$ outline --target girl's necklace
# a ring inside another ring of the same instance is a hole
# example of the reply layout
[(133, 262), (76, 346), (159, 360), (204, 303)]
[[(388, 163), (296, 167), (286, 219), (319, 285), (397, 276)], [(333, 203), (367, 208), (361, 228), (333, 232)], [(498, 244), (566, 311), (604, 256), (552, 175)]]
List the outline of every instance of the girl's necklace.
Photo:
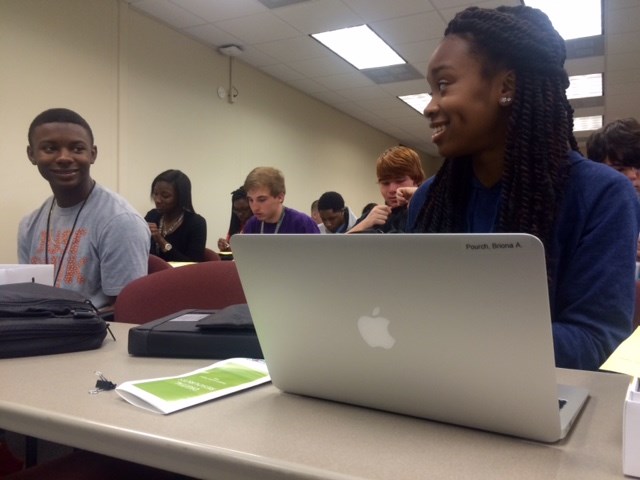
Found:
[[(79, 216), (92, 192), (96, 183), (94, 179), (89, 192), (83, 201), (76, 215), (69, 235), (66, 241), (64, 249), (59, 261), (57, 270), (54, 279), (53, 285), (56, 285), (59, 274), (62, 267), (63, 261), (74, 233)], [(55, 197), (53, 197), (47, 218), (47, 227), (45, 245), (45, 264), (49, 264), (49, 256), (48, 256), (50, 232), (50, 223), (52, 212), (55, 202)]]
[(178, 218), (168, 226), (165, 223), (164, 214), (160, 220), (160, 230), (162, 237), (166, 237), (168, 235), (172, 233), (182, 224), (184, 216), (184, 212), (182, 212)]

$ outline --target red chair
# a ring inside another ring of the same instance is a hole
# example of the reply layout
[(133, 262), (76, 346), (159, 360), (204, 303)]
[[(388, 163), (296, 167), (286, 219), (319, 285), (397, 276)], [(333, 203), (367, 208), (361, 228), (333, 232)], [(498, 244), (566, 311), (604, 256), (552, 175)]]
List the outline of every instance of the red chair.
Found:
[(129, 323), (142, 324), (168, 315), (184, 309), (220, 309), (233, 304), (247, 303), (236, 267), (235, 262), (210, 261), (169, 269), (136, 279), (125, 286), (118, 296), (114, 308), (114, 321)]
[(208, 248), (205, 248), (204, 257), (204, 262), (214, 261), (218, 261), (221, 259), (220, 258), (219, 254), (212, 250)]
[(154, 273), (160, 271), (168, 269), (173, 268), (170, 264), (160, 257), (157, 256), (150, 253), (148, 263), (148, 274)]

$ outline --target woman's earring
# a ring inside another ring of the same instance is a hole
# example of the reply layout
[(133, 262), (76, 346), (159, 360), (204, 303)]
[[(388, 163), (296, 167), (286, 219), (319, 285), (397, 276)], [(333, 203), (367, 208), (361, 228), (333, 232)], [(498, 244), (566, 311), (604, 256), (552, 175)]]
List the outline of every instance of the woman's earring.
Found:
[(512, 98), (510, 97), (504, 96), (500, 98), (499, 102), (501, 106), (507, 106), (511, 104), (512, 100)]

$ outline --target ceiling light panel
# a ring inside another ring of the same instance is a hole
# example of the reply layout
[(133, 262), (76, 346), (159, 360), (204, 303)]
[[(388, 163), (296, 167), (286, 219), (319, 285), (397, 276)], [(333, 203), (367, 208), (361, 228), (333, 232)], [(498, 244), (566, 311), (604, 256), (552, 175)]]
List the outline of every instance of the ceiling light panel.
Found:
[(417, 94), (400, 96), (398, 98), (417, 111), (422, 115), (424, 111), (431, 99), (430, 95), (426, 93)]
[(597, 73), (595, 74), (581, 75), (569, 77), (570, 85), (566, 91), (567, 97), (569, 99), (573, 99), (595, 97), (599, 97), (603, 95), (603, 88), (602, 73)]
[(602, 23), (601, 0), (525, 0), (524, 3), (528, 6), (540, 9), (549, 17), (555, 28), (562, 37), (566, 40), (603, 34)]
[(360, 70), (365, 69), (382, 67), (407, 63), (377, 35), (366, 25), (359, 26), (315, 34), (311, 36), (317, 40), (335, 53)]
[(594, 115), (596, 116), (574, 117), (574, 132), (589, 131), (598, 129), (602, 127), (603, 121), (603, 115)]

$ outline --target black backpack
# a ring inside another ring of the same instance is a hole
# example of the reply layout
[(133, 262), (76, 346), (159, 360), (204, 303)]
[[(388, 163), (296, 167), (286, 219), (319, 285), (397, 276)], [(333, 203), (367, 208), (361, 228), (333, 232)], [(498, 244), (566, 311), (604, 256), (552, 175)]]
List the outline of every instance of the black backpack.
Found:
[(0, 284), (0, 358), (6, 358), (53, 354), (95, 349), (101, 347), (109, 326), (99, 315), (97, 310), (90, 301), (77, 292), (35, 283)]

